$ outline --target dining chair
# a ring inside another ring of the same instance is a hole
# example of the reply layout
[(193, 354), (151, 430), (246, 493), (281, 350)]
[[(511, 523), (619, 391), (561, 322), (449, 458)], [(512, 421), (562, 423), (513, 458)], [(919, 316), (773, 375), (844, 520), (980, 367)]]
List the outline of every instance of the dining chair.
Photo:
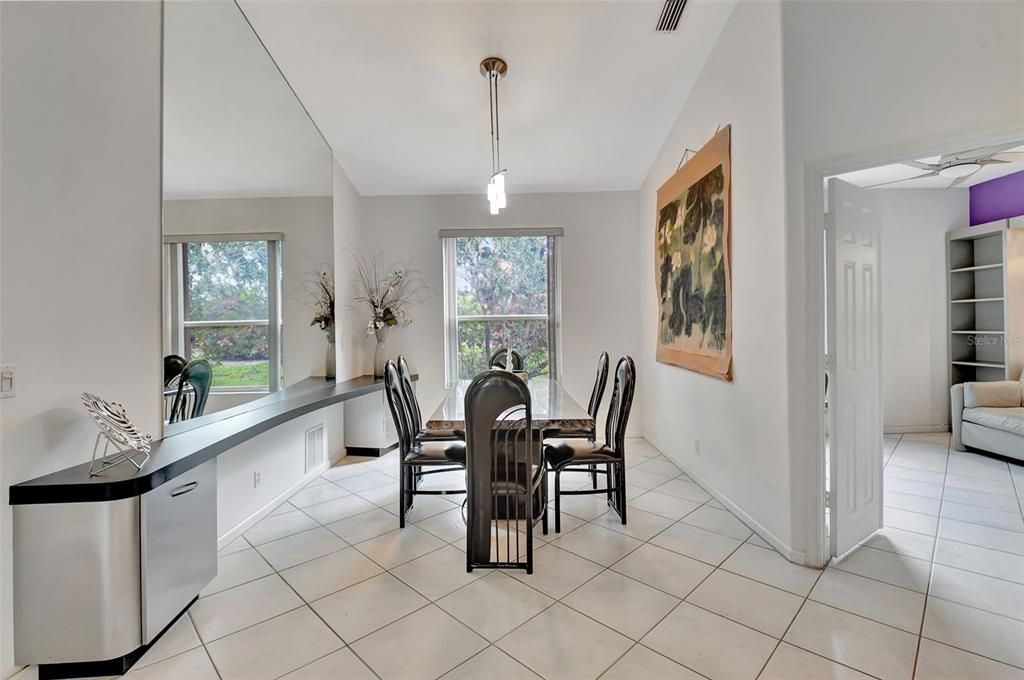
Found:
[[(606, 421), (605, 444), (600, 444), (592, 439), (560, 439), (544, 445), (544, 456), (555, 476), (554, 484), (555, 506), (555, 531), (560, 533), (560, 503), (562, 495), (586, 495), (602, 493), (607, 494), (608, 503), (619, 515), (623, 526), (627, 521), (625, 486), (624, 438), (633, 400), (636, 378), (635, 363), (631, 357), (623, 356), (617, 364), (612, 395)], [(606, 476), (606, 488), (562, 491), (560, 475), (564, 472), (581, 472)], [(590, 466), (606, 468), (592, 470)]]
[(464, 469), (466, 461), (466, 444), (459, 440), (436, 441), (416, 441), (409, 412), (409, 406), (405, 401), (400, 373), (394, 361), (388, 359), (384, 371), (385, 393), (398, 435), (400, 468), (399, 481), (399, 528), (405, 528), (407, 512), (413, 507), (415, 495), (459, 495), (467, 493), (465, 489), (437, 489), (421, 490), (417, 488), (419, 479), (428, 475)]
[(491, 369), (477, 376), (467, 389), (465, 396), (467, 490), (466, 516), (467, 528), (467, 573), (476, 568), (521, 568), (533, 574), (533, 527), (539, 521), (543, 522), (543, 531), (547, 534), (546, 470), (538, 431), (533, 428), (530, 392), (523, 380), (508, 371)]
[(516, 350), (505, 348), (500, 348), (490, 355), (488, 363), (489, 368), (496, 368), (505, 369), (511, 371), (520, 371), (524, 370), (524, 363), (522, 355)]
[(168, 419), (170, 423), (179, 422), (203, 416), (212, 382), (212, 366), (207, 360), (198, 359), (189, 362), (184, 368), (178, 377), (178, 386)]
[(453, 430), (425, 430), (423, 426), (422, 414), (413, 385), (412, 372), (404, 355), (399, 355), (397, 363), (401, 382), (402, 393), (409, 410), (410, 424), (416, 441), (436, 441), (459, 440), (464, 439), (464, 432)]
[[(606, 387), (609, 368), (609, 356), (607, 352), (602, 352), (599, 356), (597, 371), (594, 383), (588, 404), (587, 411), (594, 424), (591, 428), (569, 429), (563, 429), (553, 433), (553, 438), (557, 439), (568, 438), (582, 438), (596, 441), (596, 424), (601, 403)], [(597, 479), (596, 466), (592, 465), (589, 468), (591, 472), (592, 488), (597, 489)]]

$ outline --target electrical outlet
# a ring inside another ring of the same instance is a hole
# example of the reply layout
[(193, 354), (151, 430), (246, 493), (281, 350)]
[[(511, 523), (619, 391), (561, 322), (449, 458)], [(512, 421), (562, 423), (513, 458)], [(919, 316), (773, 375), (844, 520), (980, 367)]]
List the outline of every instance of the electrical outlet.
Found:
[(699, 439), (695, 439), (694, 442), (694, 450), (696, 455), (699, 456), (701, 455), (701, 444)]
[(13, 398), (16, 394), (15, 388), (16, 384), (15, 376), (16, 372), (15, 366), (11, 365), (4, 365), (0, 367), (0, 399), (7, 398)]
[(258, 471), (254, 471), (253, 475), (253, 479), (254, 489), (260, 487), (261, 483), (261, 473)]

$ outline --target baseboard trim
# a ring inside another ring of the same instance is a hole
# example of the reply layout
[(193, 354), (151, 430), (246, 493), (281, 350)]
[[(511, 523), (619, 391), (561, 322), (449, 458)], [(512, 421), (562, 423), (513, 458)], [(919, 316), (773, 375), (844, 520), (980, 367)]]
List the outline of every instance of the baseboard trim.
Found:
[(100, 661), (88, 661), (39, 664), (37, 668), (39, 680), (52, 680), (96, 677), (114, 675), (120, 676), (126, 674), (164, 635), (185, 613), (198, 599), (196, 595), (165, 627), (153, 640), (122, 656)]
[(947, 424), (938, 424), (934, 425), (916, 425), (883, 427), (883, 434), (912, 434), (935, 433), (945, 433), (950, 432), (950, 426)]
[(298, 481), (219, 538), (217, 546), (218, 551), (223, 548), (258, 522), (263, 519), (281, 504), (332, 466), (332, 463), (324, 463), (312, 469)]
[(380, 457), (397, 448), (398, 441), (386, 447), (370, 447), (346, 446), (346, 455), (370, 457)]
[(804, 551), (795, 550), (772, 533), (725, 495), (699, 475), (693, 472), (666, 447), (661, 444), (645, 432), (643, 437), (646, 441), (669, 459), (714, 498), (769, 544), (786, 559), (797, 564), (811, 566)]

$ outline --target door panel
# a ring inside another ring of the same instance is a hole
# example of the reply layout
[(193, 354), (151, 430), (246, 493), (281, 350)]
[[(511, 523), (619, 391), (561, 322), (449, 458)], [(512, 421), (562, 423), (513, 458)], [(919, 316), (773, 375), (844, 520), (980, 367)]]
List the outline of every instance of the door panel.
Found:
[(881, 394), (880, 217), (877, 202), (872, 192), (835, 179), (829, 179), (828, 276), (834, 302), (829, 309), (828, 332), (833, 364), (830, 393), (830, 455), (832, 494), (830, 542), (833, 555), (842, 555), (882, 527), (882, 421)]

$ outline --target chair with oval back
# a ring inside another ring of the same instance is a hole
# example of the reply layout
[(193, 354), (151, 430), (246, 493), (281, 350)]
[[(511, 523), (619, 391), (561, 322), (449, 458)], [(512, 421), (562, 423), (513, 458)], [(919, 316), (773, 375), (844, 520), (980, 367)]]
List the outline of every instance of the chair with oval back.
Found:
[(398, 436), (400, 463), (399, 486), (399, 519), (400, 529), (405, 527), (407, 512), (413, 507), (415, 495), (459, 495), (467, 493), (465, 489), (437, 489), (421, 490), (417, 488), (419, 480), (428, 475), (464, 469), (466, 457), (466, 445), (460, 440), (434, 441), (417, 441), (413, 429), (409, 406), (406, 402), (399, 369), (394, 361), (390, 360), (385, 364), (384, 375), (385, 393)]
[(187, 364), (187, 361), (182, 357), (175, 354), (164, 356), (163, 364), (164, 368), (164, 387), (169, 386), (172, 380), (178, 377), (182, 372)]
[(402, 393), (409, 410), (410, 425), (416, 441), (440, 441), (461, 440), (465, 437), (463, 432), (452, 430), (425, 430), (423, 426), (422, 415), (413, 384), (412, 372), (404, 355), (399, 355), (397, 364), (400, 377)]
[[(533, 572), (533, 525), (543, 520), (544, 533), (547, 533), (546, 471), (538, 431), (533, 428), (530, 392), (523, 380), (507, 371), (491, 369), (477, 376), (468, 387), (465, 395), (467, 490), (467, 572), (477, 568), (525, 568), (528, 574)], [(492, 544), (492, 529), (496, 520), (499, 524)]]
[(170, 413), (169, 422), (173, 423), (199, 417), (203, 415), (212, 383), (212, 367), (210, 363), (202, 358), (189, 362), (178, 377), (178, 389)]
[(517, 350), (505, 348), (500, 348), (490, 355), (488, 363), (489, 368), (494, 368), (505, 369), (511, 371), (520, 371), (524, 370), (524, 361), (522, 356)]
[[(561, 439), (546, 444), (544, 448), (545, 457), (551, 469), (555, 474), (554, 488), (555, 500), (555, 532), (560, 532), (560, 500), (562, 495), (583, 495), (603, 493), (607, 494), (608, 504), (619, 514), (622, 524), (626, 524), (625, 472), (624, 449), (625, 432), (632, 405), (636, 379), (635, 363), (631, 357), (623, 356), (616, 366), (614, 385), (606, 422), (605, 444), (599, 444), (590, 439)], [(582, 489), (570, 491), (561, 490), (561, 476), (562, 472), (584, 472), (594, 475), (605, 475), (608, 484), (602, 489)], [(604, 470), (596, 469), (603, 466)]]

